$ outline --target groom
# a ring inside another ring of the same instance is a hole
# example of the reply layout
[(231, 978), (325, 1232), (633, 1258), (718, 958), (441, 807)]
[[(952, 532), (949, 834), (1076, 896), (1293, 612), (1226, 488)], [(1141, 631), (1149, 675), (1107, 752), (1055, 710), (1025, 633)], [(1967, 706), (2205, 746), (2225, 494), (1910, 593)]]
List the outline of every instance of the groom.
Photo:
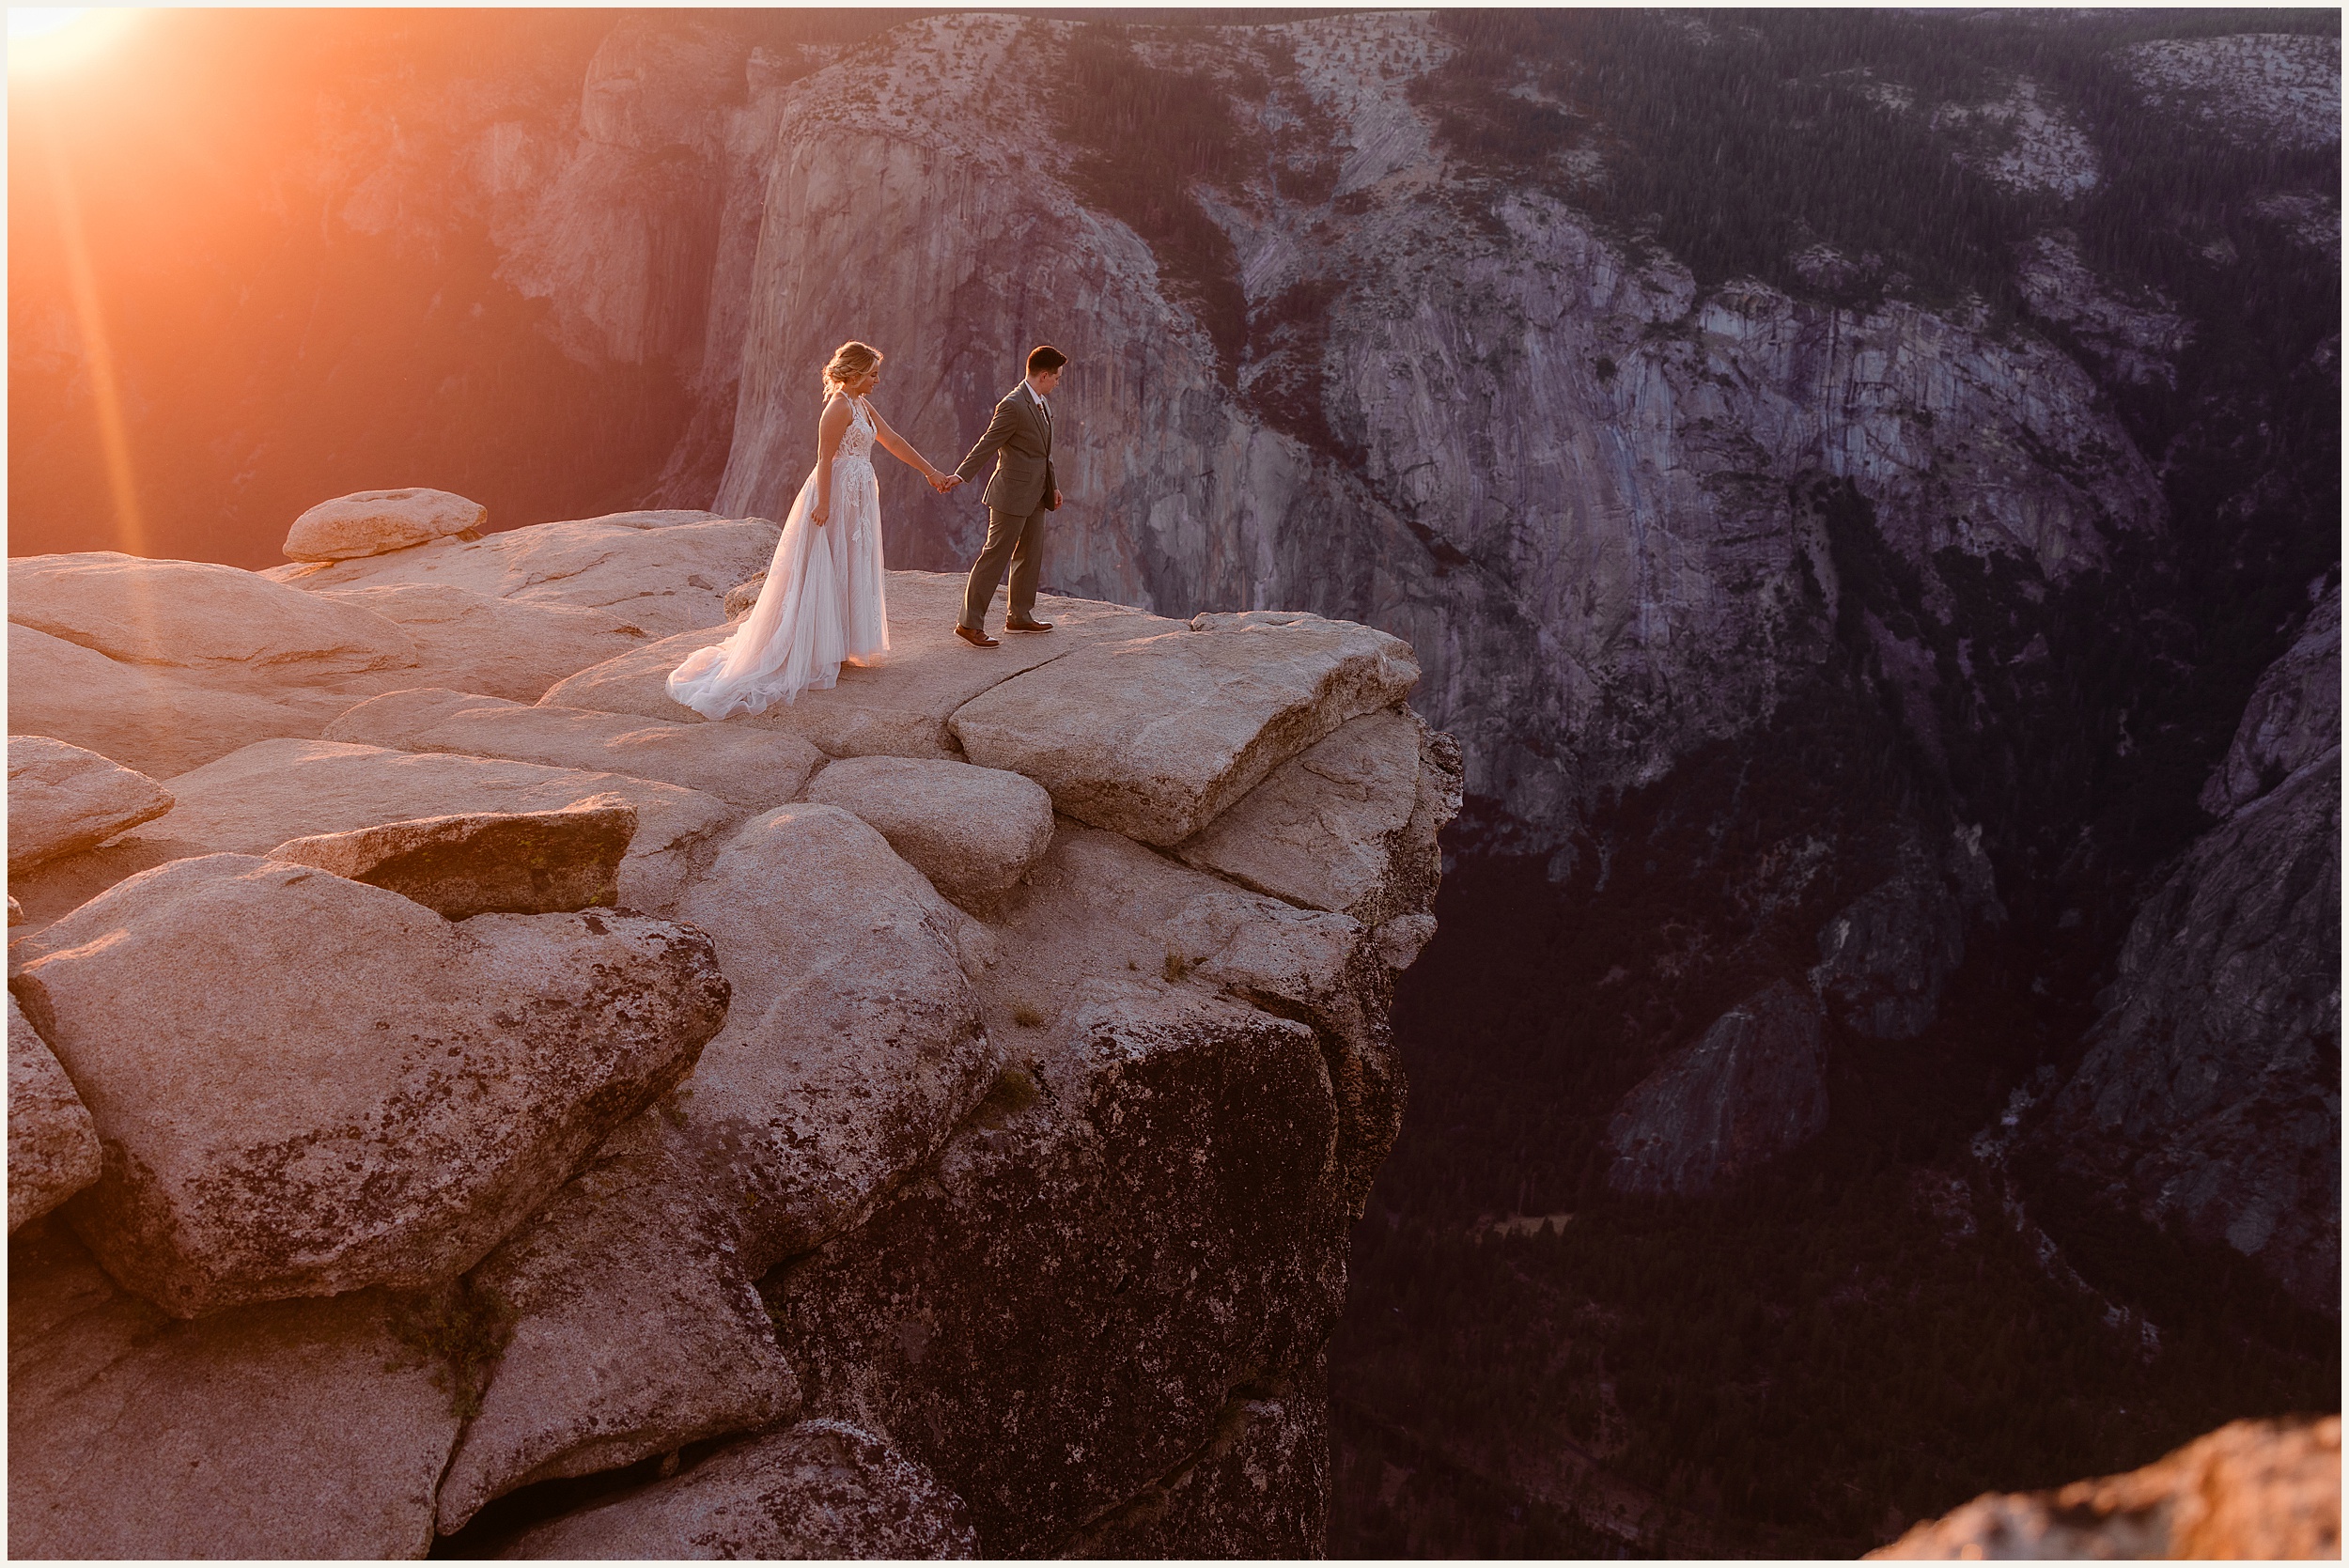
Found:
[(998, 462), (981, 499), (988, 508), (989, 523), (985, 546), (970, 573), (957, 635), (976, 647), (996, 647), (1000, 642), (985, 633), (985, 617), (1008, 562), (1010, 572), (1007, 632), (1047, 632), (1052, 626), (1034, 619), (1045, 530), (1045, 514), (1061, 506), (1061, 497), (1051, 461), (1053, 419), (1049, 400), (1069, 359), (1057, 349), (1046, 344), (1030, 351), (1025, 380), (998, 403), (988, 429), (956, 471), (957, 478), (971, 481), (990, 452)]

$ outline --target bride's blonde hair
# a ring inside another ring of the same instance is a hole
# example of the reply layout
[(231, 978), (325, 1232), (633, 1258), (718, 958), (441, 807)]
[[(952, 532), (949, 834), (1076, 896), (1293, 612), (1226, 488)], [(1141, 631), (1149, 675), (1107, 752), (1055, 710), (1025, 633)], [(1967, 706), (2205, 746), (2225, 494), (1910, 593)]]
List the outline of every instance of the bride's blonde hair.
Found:
[(880, 351), (860, 341), (850, 340), (837, 348), (824, 370), (823, 378), (827, 394), (877, 366), (885, 357)]

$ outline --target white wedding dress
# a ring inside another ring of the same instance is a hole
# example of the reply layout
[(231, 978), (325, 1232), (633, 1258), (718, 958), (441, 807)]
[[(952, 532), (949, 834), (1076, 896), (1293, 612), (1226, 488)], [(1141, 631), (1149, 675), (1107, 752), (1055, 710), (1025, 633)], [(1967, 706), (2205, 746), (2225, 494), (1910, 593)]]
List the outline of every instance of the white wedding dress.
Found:
[(833, 688), (843, 660), (868, 662), (888, 652), (877, 476), (871, 459), (875, 432), (869, 407), (859, 397), (834, 456), (829, 521), (819, 528), (809, 518), (817, 494), (817, 474), (813, 469), (790, 508), (755, 606), (725, 642), (695, 651), (667, 677), (667, 691), (676, 701), (713, 720), (791, 703), (803, 690)]

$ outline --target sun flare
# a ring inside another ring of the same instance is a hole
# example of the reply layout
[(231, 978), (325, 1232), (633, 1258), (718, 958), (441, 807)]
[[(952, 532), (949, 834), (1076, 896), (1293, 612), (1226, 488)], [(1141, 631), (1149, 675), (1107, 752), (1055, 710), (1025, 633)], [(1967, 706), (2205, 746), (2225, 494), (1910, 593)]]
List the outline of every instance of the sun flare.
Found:
[(129, 8), (47, 8), (9, 7), (8, 12), (8, 65), (10, 75), (27, 72), (46, 72), (70, 68), (100, 55), (144, 15), (143, 9)]

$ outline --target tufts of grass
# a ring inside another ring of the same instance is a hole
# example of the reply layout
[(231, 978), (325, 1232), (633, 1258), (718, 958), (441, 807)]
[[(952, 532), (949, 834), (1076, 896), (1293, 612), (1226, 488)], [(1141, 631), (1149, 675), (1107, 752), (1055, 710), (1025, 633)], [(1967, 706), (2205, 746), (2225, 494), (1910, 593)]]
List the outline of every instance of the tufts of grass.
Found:
[(391, 1326), (399, 1342), (431, 1365), (434, 1383), (447, 1395), (453, 1415), (467, 1421), (479, 1413), (491, 1371), (510, 1340), (516, 1319), (513, 1308), (495, 1293), (466, 1279), (436, 1291), (394, 1296)]

